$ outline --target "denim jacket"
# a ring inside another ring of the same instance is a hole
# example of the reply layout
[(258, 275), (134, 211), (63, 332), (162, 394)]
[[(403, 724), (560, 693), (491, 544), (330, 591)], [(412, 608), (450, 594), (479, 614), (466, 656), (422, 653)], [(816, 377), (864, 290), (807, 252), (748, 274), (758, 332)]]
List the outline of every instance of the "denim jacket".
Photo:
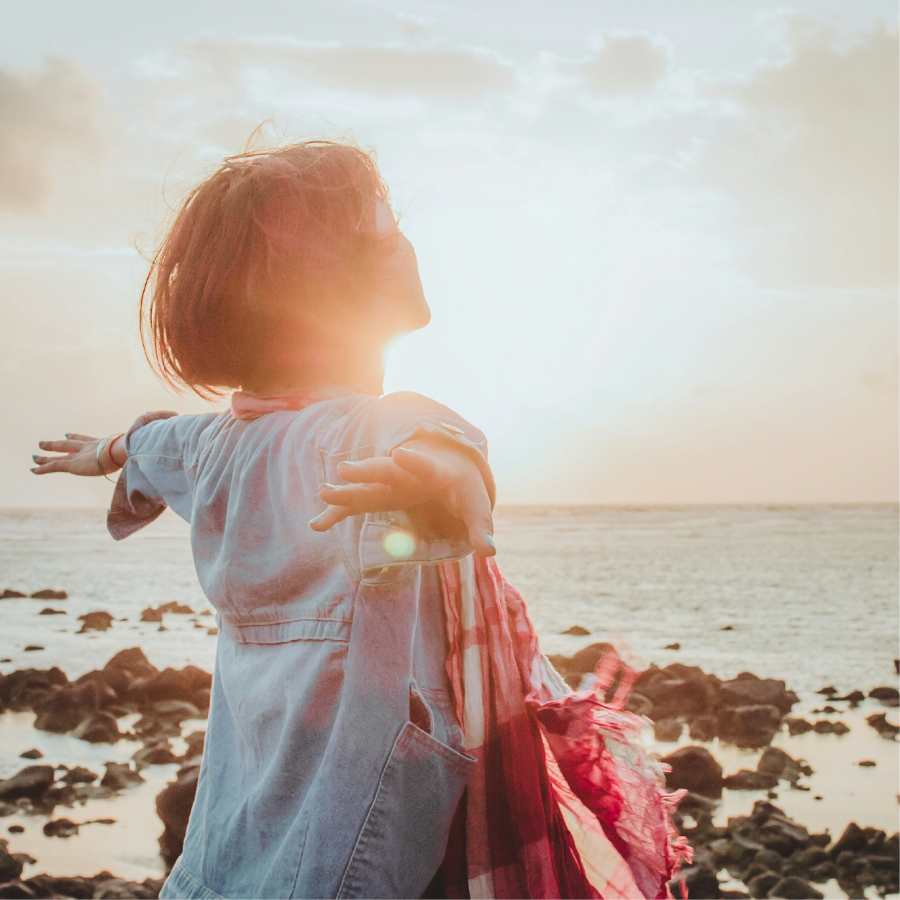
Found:
[(451, 410), (415, 393), (349, 395), (243, 422), (226, 413), (189, 416), (149, 414), (138, 419), (126, 435), (128, 459), (118, 481), (107, 521), (112, 536), (119, 540), (158, 516), (167, 505), (190, 523), (193, 556), (200, 585), (218, 613), (219, 631), (207, 736), (183, 850), (163, 886), (160, 897), (420, 897), (443, 859), (450, 826), (475, 759), (463, 749), (463, 735), (450, 703), (441, 589), (434, 561), (463, 558), (472, 550), (463, 532), (422, 527), (429, 517), (410, 513), (372, 513), (348, 519), (323, 534), (310, 530), (308, 520), (323, 508), (317, 493), (323, 480), (338, 484), (337, 463), (386, 453), (421, 429), (448, 437), (486, 460), (485, 436)]

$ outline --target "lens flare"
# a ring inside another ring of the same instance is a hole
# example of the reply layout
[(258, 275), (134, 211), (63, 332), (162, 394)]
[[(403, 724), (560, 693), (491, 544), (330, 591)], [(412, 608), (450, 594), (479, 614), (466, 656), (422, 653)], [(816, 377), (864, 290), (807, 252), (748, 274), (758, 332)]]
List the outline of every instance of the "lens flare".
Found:
[(384, 539), (383, 544), (384, 548), (389, 555), (396, 559), (407, 559), (414, 553), (416, 545), (414, 537), (407, 532), (399, 530), (394, 530), (387, 534)]

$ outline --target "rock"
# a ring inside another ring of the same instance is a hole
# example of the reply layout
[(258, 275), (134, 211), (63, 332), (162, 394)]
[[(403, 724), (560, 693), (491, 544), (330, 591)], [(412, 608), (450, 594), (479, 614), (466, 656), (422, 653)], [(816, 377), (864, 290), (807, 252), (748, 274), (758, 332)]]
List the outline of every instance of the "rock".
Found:
[(43, 827), (43, 832), (46, 836), (66, 838), (74, 835), (78, 833), (79, 827), (78, 823), (66, 818), (61, 818), (46, 822)]
[(178, 762), (178, 758), (174, 753), (169, 745), (168, 741), (160, 741), (143, 747), (134, 753), (132, 757), (138, 769), (148, 765), (167, 764)]
[(707, 898), (715, 900), (720, 897), (720, 889), (715, 869), (709, 865), (690, 865), (682, 868), (670, 885), (673, 896), (682, 897), (682, 885), (686, 888), (688, 897)]
[(894, 740), (900, 732), (900, 727), (887, 721), (886, 713), (877, 713), (866, 716), (866, 722), (878, 732), (881, 737), (891, 740)]
[(787, 717), (784, 721), (788, 728), (790, 735), (793, 736), (805, 733), (813, 729), (813, 724), (802, 718), (792, 717)]
[(772, 747), (767, 747), (761, 756), (757, 764), (757, 771), (774, 775), (779, 779), (783, 779), (795, 784), (803, 774), (808, 776), (813, 774), (813, 770), (804, 760), (796, 760), (780, 748)]
[(561, 632), (561, 634), (573, 635), (578, 636), (582, 636), (589, 635), (590, 631), (582, 626), (578, 625), (574, 625)]
[(841, 735), (848, 733), (850, 729), (846, 724), (840, 721), (834, 722), (826, 720), (819, 720), (813, 724), (813, 730), (819, 734), (824, 734), (831, 733)]
[(33, 708), (61, 687), (69, 683), (65, 673), (57, 667), (43, 670), (31, 668), (13, 671), (7, 675), (0, 675), (0, 706), (4, 705), (15, 710), (24, 710)]
[(781, 715), (779, 708), (774, 705), (747, 705), (719, 709), (718, 720), (718, 733), (721, 738), (731, 741), (741, 747), (756, 748), (769, 744), (780, 727)]
[(198, 757), (202, 755), (205, 741), (205, 732), (201, 731), (195, 731), (185, 737), (184, 739), (187, 745), (183, 758), (186, 760), (192, 757)]
[(140, 621), (145, 622), (161, 622), (163, 618), (163, 613), (159, 608), (148, 607), (143, 610), (140, 617)]
[(683, 730), (683, 723), (676, 719), (659, 719), (654, 724), (654, 732), (656, 740), (662, 742), (673, 742), (679, 739)]
[(653, 704), (653, 717), (658, 719), (682, 716), (692, 717), (709, 713), (718, 706), (718, 679), (706, 673), (698, 667), (674, 662), (662, 669), (652, 666), (641, 674), (635, 682), (634, 689), (649, 698)]
[(877, 764), (876, 761), (869, 759), (863, 759), (856, 764), (861, 767), (876, 767)]
[(95, 781), (99, 776), (94, 772), (87, 768), (82, 766), (76, 766), (69, 770), (61, 777), (61, 781), (68, 784), (91, 783)]
[(0, 599), (24, 598), (26, 594), (12, 589), (6, 588), (0, 594)]
[(832, 858), (837, 859), (844, 851), (856, 852), (864, 850), (867, 844), (867, 840), (866, 835), (862, 828), (856, 823), (851, 821), (846, 827), (844, 831), (830, 849), (830, 854)]
[(735, 627), (735, 626), (731, 624), (728, 624), (721, 626), (720, 630), (723, 631), (733, 631)]
[(722, 777), (722, 768), (709, 751), (699, 746), (689, 746), (676, 750), (661, 760), (672, 768), (665, 778), (670, 788), (686, 788), (690, 791), (709, 797), (717, 797), (721, 796), (723, 782)]
[(770, 773), (743, 769), (736, 773), (728, 776), (723, 781), (723, 787), (732, 790), (767, 790), (776, 786), (778, 782), (778, 777)]
[(63, 600), (68, 598), (68, 594), (63, 590), (57, 590), (46, 588), (35, 592), (30, 595), (32, 599), (51, 600)]
[(31, 644), (24, 646), (24, 651), (27, 652), (40, 651), (45, 649), (44, 645)]
[(49, 607), (45, 607), (39, 611), (39, 615), (66, 615), (68, 611)]
[(206, 629), (207, 635), (214, 636), (218, 635), (219, 631), (217, 627), (210, 627)]
[(112, 624), (113, 618), (110, 613), (103, 611), (97, 611), (84, 614), (77, 618), (83, 623), (78, 633), (84, 633), (91, 630), (102, 631), (108, 630)]
[(834, 701), (849, 702), (852, 706), (856, 706), (866, 698), (862, 691), (858, 690), (854, 690), (843, 696), (832, 696), (830, 699)]
[(891, 707), (897, 707), (900, 703), (900, 692), (897, 688), (888, 686), (880, 686), (870, 690), (868, 697), (879, 701)]
[(714, 739), (717, 732), (718, 722), (716, 717), (712, 715), (701, 715), (691, 720), (689, 724), (689, 732), (690, 736), (693, 740), (706, 741), (710, 741)]
[(626, 702), (626, 708), (631, 711), (643, 716), (651, 716), (653, 712), (653, 704), (651, 700), (644, 695), (638, 692), (632, 692), (629, 696)]
[(121, 763), (109, 762), (105, 764), (106, 768), (106, 772), (101, 780), (100, 784), (115, 790), (123, 790), (132, 784), (141, 783), (145, 780), (137, 771), (131, 769), (128, 763)]
[(9, 853), (5, 847), (6, 842), (4, 840), (0, 845), (0, 881), (8, 881), (18, 878), (21, 874), (24, 867), (22, 861), (18, 859)]
[(35, 748), (30, 749), (25, 751), (20, 754), (20, 758), (34, 759), (43, 758), (43, 753), (39, 749)]
[(570, 658), (562, 657), (564, 661), (563, 668), (567, 671), (581, 674), (593, 672), (598, 661), (614, 649), (611, 644), (604, 642), (597, 642), (591, 644), (579, 651)]
[(157, 812), (164, 825), (164, 831), (160, 839), (161, 853), (169, 866), (173, 865), (181, 851), (188, 820), (195, 795), (200, 767), (198, 763), (181, 767), (174, 781), (169, 783), (157, 797), (156, 802)]
[(672, 643), (665, 645), (663, 649), (676, 651), (681, 649), (681, 644), (678, 642), (672, 642)]
[[(162, 700), (179, 700), (195, 702), (199, 691), (208, 691), (211, 685), (211, 675), (195, 666), (186, 666), (180, 670), (168, 668), (152, 676), (139, 679), (132, 683), (128, 692), (128, 698), (143, 702), (152, 702)], [(195, 704), (202, 707), (201, 703)]]
[(48, 765), (31, 765), (22, 769), (15, 775), (7, 779), (0, 780), (0, 800), (14, 800), (20, 797), (39, 798), (50, 788), (54, 780), (54, 768)]
[(815, 692), (825, 696), (829, 696), (837, 694), (838, 692), (837, 688), (832, 685), (828, 685)]
[(825, 896), (817, 890), (807, 881), (796, 876), (787, 876), (778, 881), (770, 890), (769, 896), (792, 900), (796, 898), (800, 900), (821, 900)]
[(765, 898), (769, 896), (769, 891), (781, 878), (780, 874), (769, 871), (767, 871), (756, 875), (746, 882), (750, 896), (753, 898)]
[(73, 732), (74, 736), (92, 743), (114, 743), (122, 737), (116, 719), (108, 713), (100, 711), (94, 714), (79, 724)]
[(785, 681), (767, 678), (760, 678), (743, 672), (738, 678), (720, 683), (720, 701), (722, 706), (729, 707), (762, 706), (774, 706), (783, 714), (787, 713), (798, 699), (795, 693), (786, 689)]

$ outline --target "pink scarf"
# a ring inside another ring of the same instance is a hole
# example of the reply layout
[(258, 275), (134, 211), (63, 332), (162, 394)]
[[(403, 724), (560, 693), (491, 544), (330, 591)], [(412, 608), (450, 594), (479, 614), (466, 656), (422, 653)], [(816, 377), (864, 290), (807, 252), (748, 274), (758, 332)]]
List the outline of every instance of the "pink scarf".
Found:
[[(671, 898), (668, 883), (682, 862), (692, 860), (692, 848), (675, 829), (670, 815), (685, 791), (665, 792), (664, 766), (648, 754), (639, 738), (648, 721), (622, 708), (636, 674), (613, 654), (597, 664), (595, 686), (573, 693), (539, 649), (537, 636), (520, 593), (503, 577), (496, 560), (472, 557), (440, 565), (449, 643), (447, 666), (457, 717), (464, 726), (466, 750), (479, 758), (466, 789), (464, 839), (452, 831), (445, 862), (448, 869), (465, 856), (464, 872), (447, 870), (445, 880), (449, 897), (496, 898)], [(615, 697), (606, 702), (605, 694), (618, 675)]]

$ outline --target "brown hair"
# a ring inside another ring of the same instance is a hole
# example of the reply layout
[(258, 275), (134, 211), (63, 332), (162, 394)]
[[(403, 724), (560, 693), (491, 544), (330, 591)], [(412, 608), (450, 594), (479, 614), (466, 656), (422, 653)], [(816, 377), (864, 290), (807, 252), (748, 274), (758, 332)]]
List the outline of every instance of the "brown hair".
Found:
[(384, 242), (374, 233), (374, 210), (377, 199), (387, 200), (387, 191), (369, 154), (353, 146), (315, 139), (274, 149), (250, 151), (227, 157), (220, 168), (188, 194), (153, 259), (140, 298), (141, 342), (149, 362), (169, 385), (187, 387), (204, 398), (221, 394), (224, 387), (237, 387), (272, 367), (272, 359), (284, 354), (289, 341), (295, 350), (306, 328), (322, 327), (331, 311), (362, 301), (373, 252)]

